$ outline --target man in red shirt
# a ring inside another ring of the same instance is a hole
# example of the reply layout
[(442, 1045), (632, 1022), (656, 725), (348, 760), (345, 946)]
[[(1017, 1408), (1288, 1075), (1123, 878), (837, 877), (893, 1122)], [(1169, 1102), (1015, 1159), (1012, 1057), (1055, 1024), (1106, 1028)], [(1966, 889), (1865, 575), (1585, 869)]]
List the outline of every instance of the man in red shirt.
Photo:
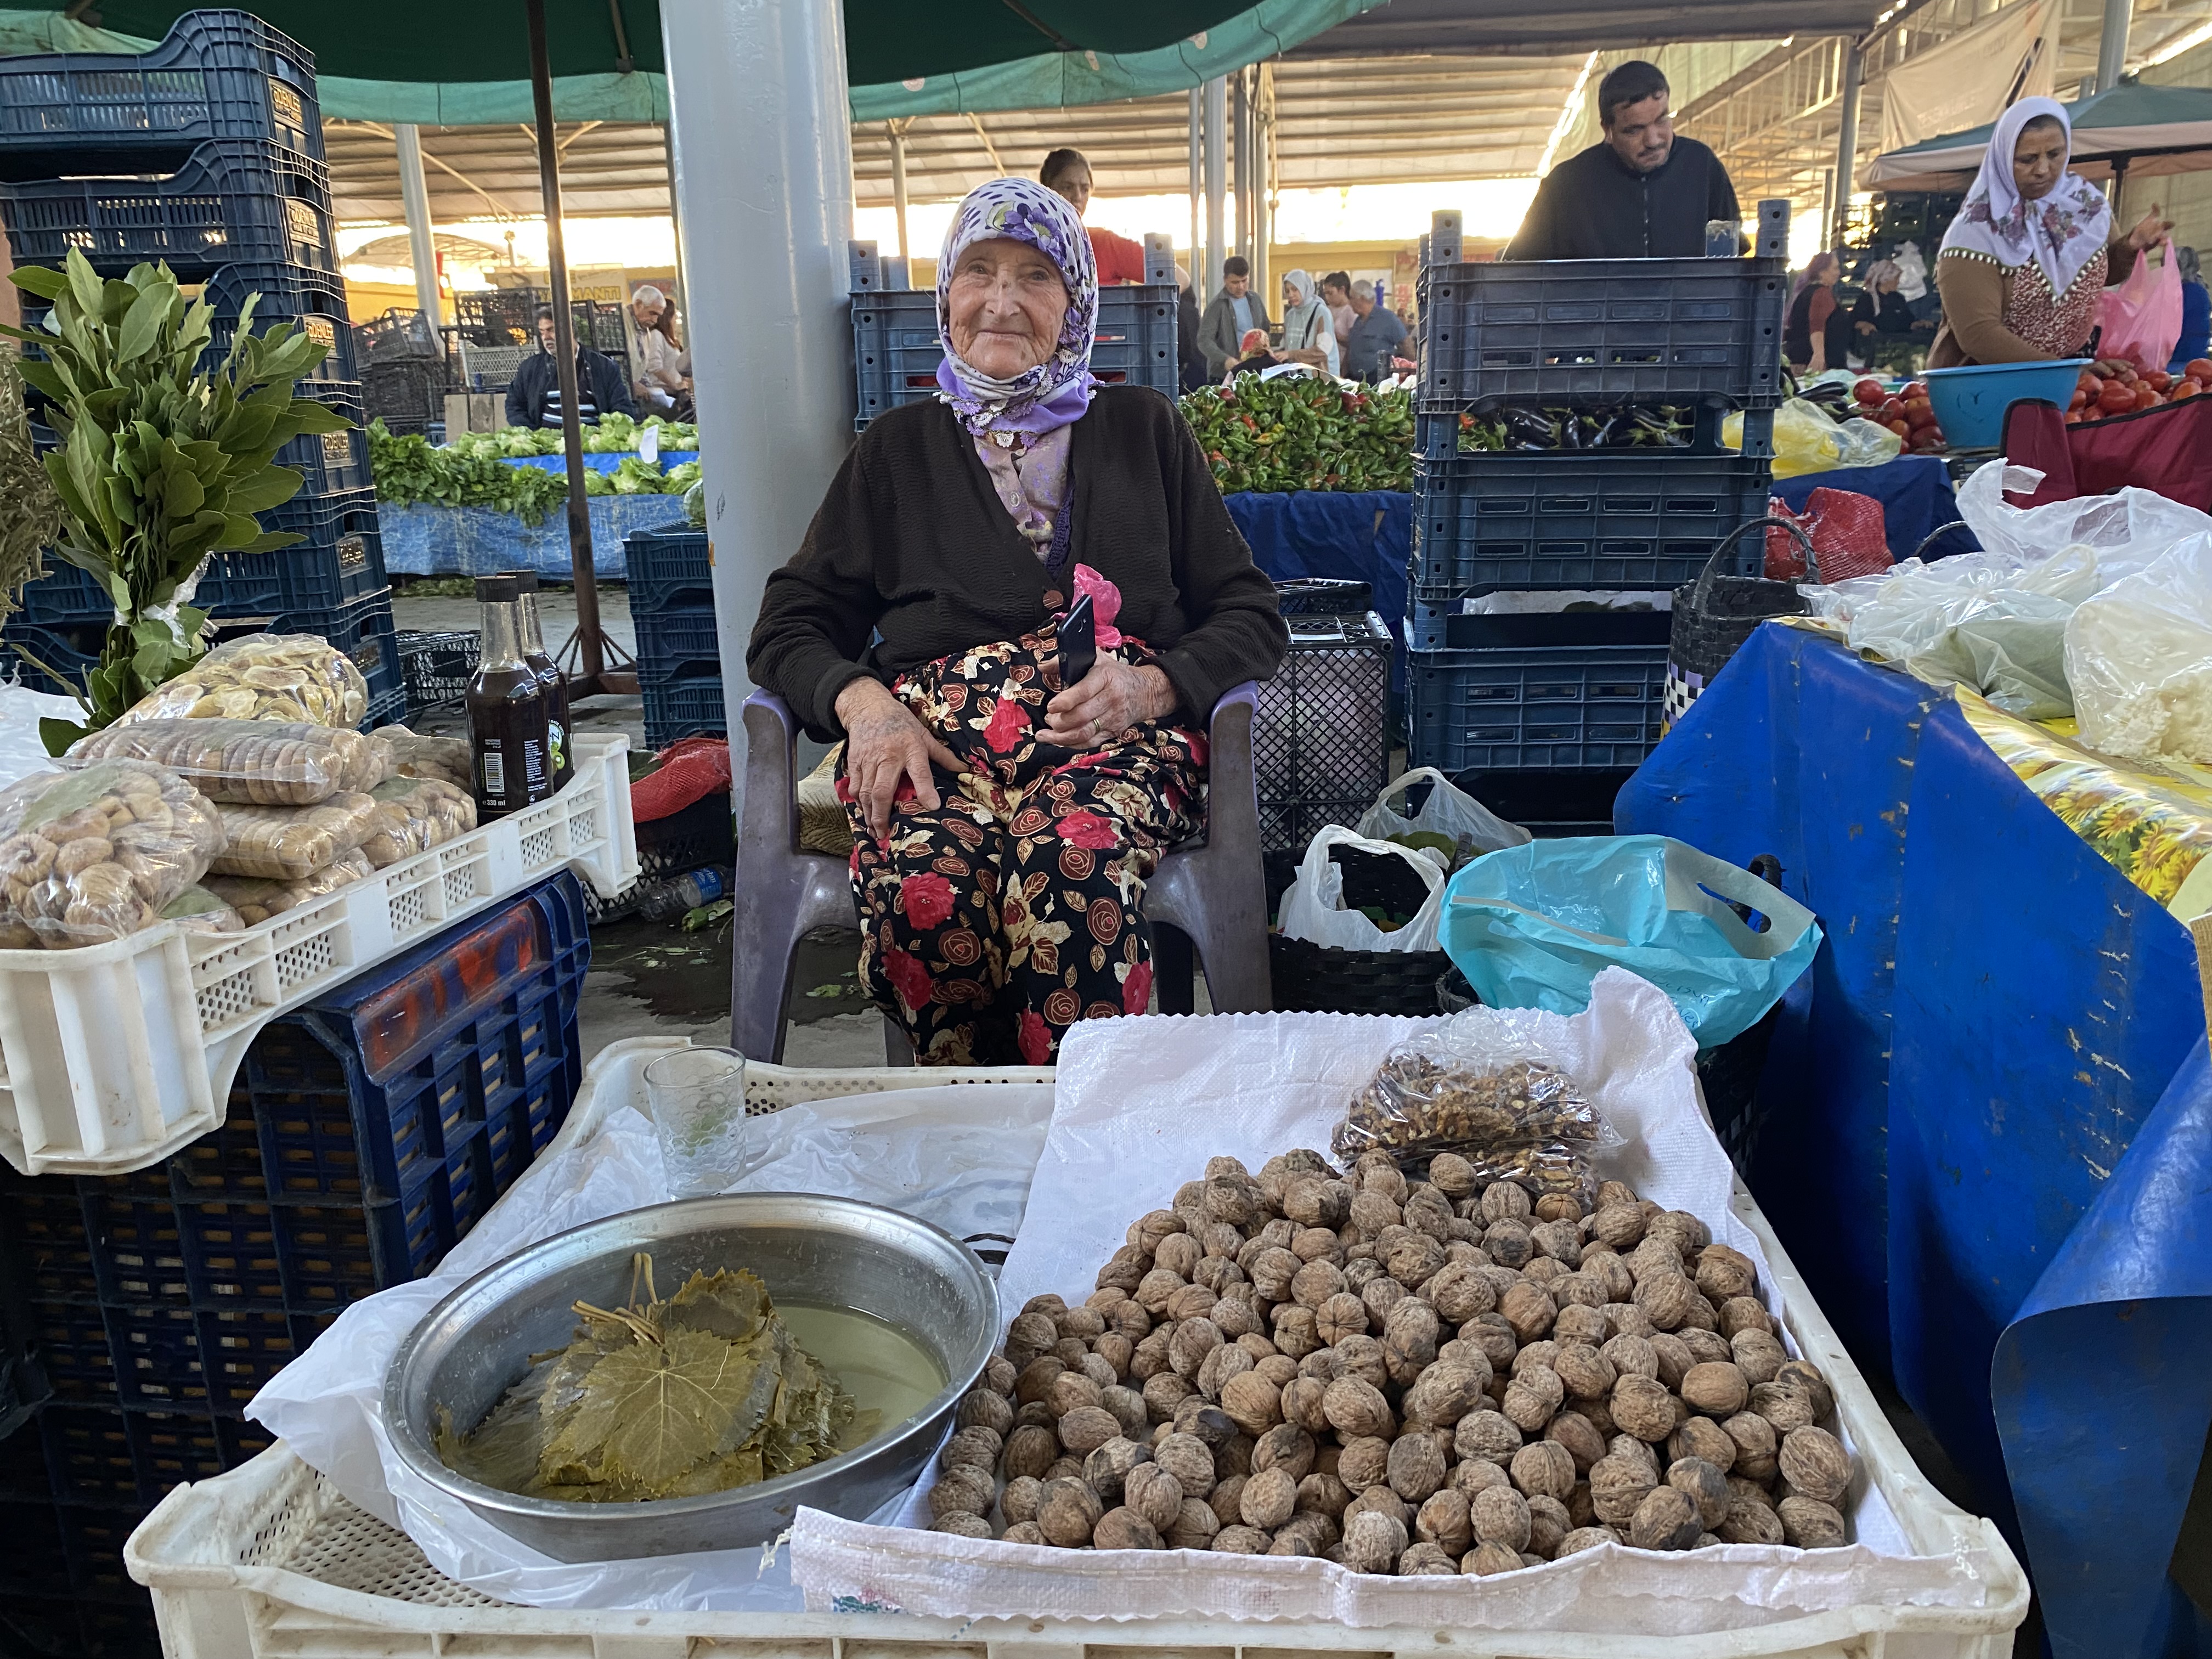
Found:
[[(1104, 229), (1086, 227), (1094, 251), (1100, 285), (1144, 283), (1146, 275), (1143, 244)], [(1092, 189), (1092, 174), (1086, 159), (1079, 150), (1064, 148), (1049, 152), (1040, 170), (1040, 182), (1070, 203), (1079, 216), (1085, 214)]]

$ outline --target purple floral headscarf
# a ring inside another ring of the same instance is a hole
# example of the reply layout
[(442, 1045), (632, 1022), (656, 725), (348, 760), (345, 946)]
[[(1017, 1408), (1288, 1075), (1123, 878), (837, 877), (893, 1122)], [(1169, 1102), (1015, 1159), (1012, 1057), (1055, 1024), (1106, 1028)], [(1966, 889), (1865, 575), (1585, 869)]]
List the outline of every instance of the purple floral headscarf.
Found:
[[(1072, 423), (1085, 412), (1096, 386), (1089, 368), (1098, 303), (1096, 262), (1089, 236), (1073, 207), (1054, 191), (1027, 178), (1005, 177), (985, 183), (963, 199), (948, 230), (937, 269), (936, 298), (940, 338), (945, 355), (937, 374), (940, 399), (950, 404), (963, 426), (978, 437), (992, 430), (1035, 436)], [(1071, 299), (1052, 357), (1009, 380), (984, 375), (957, 356), (950, 334), (947, 294), (957, 261), (971, 246), (1000, 237), (1023, 242), (1042, 252), (1058, 267)]]
[(2031, 121), (2041, 118), (2054, 118), (2066, 133), (2070, 151), (2071, 123), (2066, 108), (2047, 97), (2030, 96), (2015, 102), (1996, 123), (1976, 179), (1943, 240), (1941, 251), (1981, 254), (2009, 270), (2036, 262), (2055, 295), (2065, 296), (2083, 268), (2106, 248), (2112, 228), (2112, 208), (2100, 189), (2071, 171), (2063, 173), (2051, 191), (2038, 201), (2022, 198), (2013, 177), (2013, 157), (2021, 131)]

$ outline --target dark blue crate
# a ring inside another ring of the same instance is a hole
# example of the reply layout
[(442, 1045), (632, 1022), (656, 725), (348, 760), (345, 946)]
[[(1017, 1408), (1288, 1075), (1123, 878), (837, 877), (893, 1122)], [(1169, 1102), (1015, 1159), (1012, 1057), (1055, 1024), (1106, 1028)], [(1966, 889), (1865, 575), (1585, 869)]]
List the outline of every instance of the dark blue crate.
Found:
[[(114, 1362), (106, 1325), (97, 1303), (33, 1298), (27, 1310), (39, 1364), (55, 1400), (112, 1404), (117, 1399)], [(56, 1286), (59, 1293), (78, 1294), (78, 1288)]]
[(143, 1593), (130, 1577), (123, 1559), (125, 1544), (143, 1517), (136, 1510), (64, 1504), (56, 1508), (69, 1566), (69, 1589), (72, 1597), (80, 1601), (111, 1601), (143, 1598)]
[[(942, 356), (933, 290), (895, 289), (854, 295), (852, 306), (857, 395), (856, 429), (889, 409), (934, 398), (938, 390), (936, 375)], [(1172, 398), (1178, 394), (1177, 292), (1172, 283), (1150, 286), (1119, 285), (1100, 289), (1091, 372), (1103, 384), (1145, 384)]]
[[(282, 1259), (271, 1206), (234, 1200), (193, 1204), (179, 1200), (173, 1208), (193, 1305), (206, 1308), (252, 1305), (282, 1307), (287, 1303)], [(258, 1148), (252, 1164), (259, 1169)]]
[(228, 352), (246, 299), (257, 295), (251, 326), (258, 333), (279, 322), (295, 323), (330, 348), (330, 354), (303, 379), (311, 383), (356, 383), (360, 380), (357, 347), (349, 322), (343, 277), (331, 271), (296, 264), (245, 262), (223, 265), (208, 277), (200, 290), (212, 313), (210, 344), (202, 365)]
[(625, 538), (624, 550), (630, 612), (634, 621), (678, 605), (712, 604), (713, 588), (710, 547), (708, 534), (679, 518), (667, 525), (632, 532)]
[(364, 404), (360, 386), (356, 383), (304, 381), (298, 385), (297, 394), (329, 405), (354, 421), (353, 428), (341, 432), (303, 434), (279, 448), (274, 459), (277, 464), (299, 470), (303, 477), (301, 495), (310, 499), (331, 496), (345, 492), (373, 490)]
[(99, 1298), (105, 1303), (150, 1305), (187, 1304), (192, 1300), (182, 1241), (173, 1205), (137, 1199), (123, 1193), (103, 1192), (82, 1195)]
[(641, 673), (649, 671), (659, 676), (681, 677), (684, 670), (706, 664), (719, 673), (720, 661), (720, 641), (716, 613), (711, 604), (666, 608), (642, 616), (632, 613), (637, 642), (636, 659)]
[(657, 672), (641, 667), (640, 682), (644, 704), (645, 741), (647, 749), (658, 753), (684, 737), (694, 735), (726, 736), (728, 726), (718, 660), (710, 665), (693, 665), (690, 672)]
[(82, 1199), (72, 1182), (37, 1182), (17, 1176), (0, 1205), (7, 1231), (9, 1264), (24, 1278), (27, 1285), (49, 1287), (47, 1292), (89, 1300), (97, 1298), (94, 1259)]
[(214, 1419), (204, 1413), (130, 1410), (110, 1407), (56, 1405), (41, 1409), (34, 1429), (21, 1437), (40, 1446), (50, 1470), (52, 1498), (61, 1504), (102, 1506), (145, 1512), (177, 1485), (210, 1478), (233, 1467)]
[[(1468, 453), (1415, 461), (1413, 566), (1414, 600), (1433, 607), (1498, 591), (1552, 588), (1669, 589), (1695, 578), (1727, 532), (1765, 513), (1771, 486), (1771, 461), (1728, 455), (1630, 453)], [(1729, 574), (1754, 574), (1734, 568), (1753, 554), (1738, 550)]]
[[(5, 1548), (0, 1548), (0, 1598), (66, 1596), (70, 1584), (68, 1557), (61, 1540), (59, 1510), (51, 1501), (0, 1503), (0, 1537), (5, 1537)], [(47, 1647), (46, 1651), (66, 1654), (76, 1651), (73, 1632), (69, 1644)]]
[(270, 618), (269, 632), (309, 634), (323, 638), (343, 651), (362, 673), (367, 682), (371, 717), (405, 702), (404, 671), (398, 650), (388, 588), (355, 600), (334, 610), (303, 610), (281, 613)]
[(0, 211), (15, 264), (60, 264), (72, 250), (82, 252), (103, 275), (122, 276), (137, 263), (166, 262), (180, 277), (204, 276), (226, 265), (244, 263), (301, 265), (335, 274), (338, 269), (327, 172), (321, 162), (264, 141), (220, 137), (198, 144), (174, 173), (151, 177), (68, 177), (0, 182)]
[(1668, 647), (1664, 645), (1544, 645), (1486, 646), (1409, 653), (1409, 765), (1437, 767), (1450, 775), (1472, 769), (1571, 770), (1638, 766), (1659, 738)]
[(221, 1416), (240, 1416), (264, 1385), (301, 1352), (336, 1319), (336, 1312), (316, 1316), (295, 1315), (269, 1308), (244, 1308), (198, 1313), (199, 1347), (211, 1409)]
[(337, 610), (388, 591), (376, 504), (372, 489), (350, 489), (327, 495), (303, 493), (292, 502), (258, 515), (264, 530), (303, 534), (307, 541), (271, 553), (216, 555), (201, 577), (192, 604), (216, 617), (261, 616)]
[(62, 695), (85, 696), (87, 672), (97, 664), (105, 632), (105, 623), (82, 623), (51, 627), (11, 618), (0, 630), (0, 661), (18, 672), (23, 684), (35, 690)]
[(210, 1399), (201, 1348), (199, 1316), (186, 1305), (137, 1306), (103, 1305), (100, 1310), (106, 1322), (118, 1403), (127, 1406), (173, 1409), (206, 1409)]
[(137, 171), (181, 162), (198, 143), (216, 137), (264, 140), (320, 161), (324, 154), (313, 53), (242, 10), (200, 10), (179, 16), (160, 45), (142, 55), (67, 53), (0, 58), (0, 171), (10, 177), (48, 177), (66, 172), (84, 174)]

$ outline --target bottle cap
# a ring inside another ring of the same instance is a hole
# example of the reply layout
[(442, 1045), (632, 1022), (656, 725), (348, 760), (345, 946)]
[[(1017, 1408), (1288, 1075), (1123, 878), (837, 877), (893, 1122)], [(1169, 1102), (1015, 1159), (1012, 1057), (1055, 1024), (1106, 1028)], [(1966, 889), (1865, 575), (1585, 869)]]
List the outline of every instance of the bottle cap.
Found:
[(516, 570), (496, 573), (500, 578), (515, 581), (518, 592), (524, 595), (532, 594), (539, 592), (539, 576), (535, 571)]
[(480, 604), (514, 603), (519, 598), (519, 588), (514, 578), (509, 575), (479, 576), (475, 581), (475, 597)]

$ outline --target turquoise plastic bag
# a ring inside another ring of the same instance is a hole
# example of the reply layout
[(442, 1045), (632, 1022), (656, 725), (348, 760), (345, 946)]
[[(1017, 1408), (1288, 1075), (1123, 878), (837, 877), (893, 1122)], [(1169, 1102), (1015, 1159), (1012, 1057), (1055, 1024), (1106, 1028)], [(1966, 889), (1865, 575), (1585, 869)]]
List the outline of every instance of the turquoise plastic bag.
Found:
[[(1718, 1047), (1756, 1024), (1812, 963), (1822, 937), (1814, 914), (1753, 874), (1666, 836), (1544, 839), (1486, 854), (1463, 868), (1447, 885), (1439, 941), (1486, 1006), (1578, 1013), (1589, 1004), (1591, 981), (1607, 966), (1623, 966), (1665, 991), (1702, 1048)], [(1743, 903), (1766, 920), (1764, 931), (1753, 931), (1731, 906)]]

